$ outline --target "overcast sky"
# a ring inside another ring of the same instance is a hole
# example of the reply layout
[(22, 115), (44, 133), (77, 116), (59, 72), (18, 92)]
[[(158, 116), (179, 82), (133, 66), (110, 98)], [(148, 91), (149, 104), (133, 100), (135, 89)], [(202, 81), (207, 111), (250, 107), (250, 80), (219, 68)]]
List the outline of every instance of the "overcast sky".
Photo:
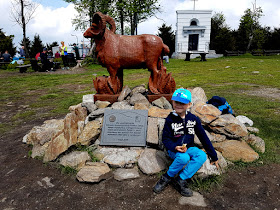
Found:
[[(75, 31), (71, 21), (75, 16), (76, 12), (73, 4), (66, 3), (62, 0), (31, 0), (40, 4), (36, 11), (34, 18), (27, 24), (27, 35), (32, 41), (35, 34), (39, 34), (44, 44), (56, 41), (60, 43), (60, 41), (64, 40), (66, 44), (77, 42), (77, 38), (80, 43), (83, 39), (83, 31)], [(162, 12), (151, 18), (147, 21), (139, 24), (138, 30), (138, 34), (155, 34), (158, 32), (158, 28), (164, 23), (169, 26), (172, 25), (173, 30), (175, 30), (176, 22), (176, 10), (192, 10), (194, 7), (194, 2), (191, 0), (159, 0), (162, 8)], [(197, 0), (195, 3), (195, 10), (213, 10), (212, 15), (218, 12), (222, 12), (225, 16), (226, 22), (232, 30), (238, 28), (239, 21), (244, 12), (248, 8), (252, 8), (252, 4), (255, 0), (236, 0), (232, 1), (228, 0)], [(0, 21), (0, 26), (7, 35), (15, 35), (14, 42), (16, 47), (18, 44), (22, 38), (22, 30), (18, 25), (13, 22), (10, 14), (11, 0), (0, 0), (0, 12), (1, 16)], [(267, 26), (280, 28), (280, 0), (256, 0), (257, 5), (257, 6), (262, 8), (264, 16), (260, 19), (262, 26)]]

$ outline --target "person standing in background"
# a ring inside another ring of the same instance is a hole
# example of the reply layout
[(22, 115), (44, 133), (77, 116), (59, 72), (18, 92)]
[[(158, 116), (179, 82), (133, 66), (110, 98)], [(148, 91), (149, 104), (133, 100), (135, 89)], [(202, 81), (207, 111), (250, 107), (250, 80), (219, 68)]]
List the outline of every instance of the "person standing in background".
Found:
[(67, 54), (68, 56), (67, 50), (67, 46), (65, 46), (64, 41), (61, 41), (61, 45), (62, 45), (60, 48), (60, 55), (61, 55), (64, 67), (67, 67), (65, 68), (69, 69), (68, 65), (68, 61)]
[(24, 47), (23, 45), (20, 49), (20, 57), (25, 58), (26, 54), (25, 53)]
[(73, 44), (76, 56), (76, 60), (80, 60), (79, 49), (76, 45), (75, 43)]

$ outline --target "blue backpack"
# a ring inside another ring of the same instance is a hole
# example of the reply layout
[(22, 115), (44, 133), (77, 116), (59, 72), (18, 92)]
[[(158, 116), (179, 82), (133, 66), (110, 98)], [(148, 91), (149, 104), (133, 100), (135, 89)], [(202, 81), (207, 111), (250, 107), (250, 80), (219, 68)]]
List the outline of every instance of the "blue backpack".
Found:
[(233, 111), (230, 105), (226, 100), (225, 98), (217, 96), (213, 96), (210, 100), (207, 101), (207, 104), (211, 104), (218, 108), (222, 113), (223, 114), (233, 114)]

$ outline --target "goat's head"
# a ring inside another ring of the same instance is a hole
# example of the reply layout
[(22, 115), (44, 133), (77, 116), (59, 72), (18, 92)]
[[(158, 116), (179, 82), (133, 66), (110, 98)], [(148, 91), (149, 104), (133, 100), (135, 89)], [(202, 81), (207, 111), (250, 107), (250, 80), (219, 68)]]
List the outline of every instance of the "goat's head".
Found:
[(102, 37), (106, 27), (107, 22), (110, 26), (110, 31), (114, 33), (115, 33), (116, 29), (116, 27), (114, 19), (112, 17), (105, 15), (100, 12), (98, 12), (93, 15), (93, 22), (90, 28), (88, 28), (84, 34), (84, 37), (87, 38), (93, 38), (101, 35)]

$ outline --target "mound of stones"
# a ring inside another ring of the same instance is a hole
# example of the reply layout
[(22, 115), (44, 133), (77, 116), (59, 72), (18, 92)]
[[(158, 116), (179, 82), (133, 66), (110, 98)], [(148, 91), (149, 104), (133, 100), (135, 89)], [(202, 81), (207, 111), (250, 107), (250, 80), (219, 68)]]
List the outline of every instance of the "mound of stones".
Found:
[[(41, 157), (44, 162), (54, 161), (64, 166), (75, 168), (78, 172), (76, 178), (81, 182), (99, 182), (104, 179), (112, 177), (119, 181), (126, 179), (132, 179), (140, 176), (140, 172), (148, 175), (157, 173), (167, 169), (171, 161), (167, 156), (162, 143), (162, 131), (165, 121), (165, 119), (172, 110), (171, 104), (163, 97), (156, 100), (151, 103), (146, 98), (147, 91), (143, 84), (132, 89), (126, 86), (121, 93), (117, 102), (112, 104), (107, 101), (93, 101), (93, 95), (85, 95), (81, 104), (76, 105), (69, 107), (69, 112), (64, 119), (54, 119), (45, 121), (42, 126), (36, 126), (27, 134), (22, 138), (24, 143), (32, 145), (32, 158)], [(236, 161), (251, 162), (257, 160), (259, 157), (258, 153), (265, 153), (265, 142), (254, 134), (259, 133), (257, 128), (252, 127), (253, 123), (250, 119), (245, 116), (239, 116), (235, 117), (230, 114), (223, 114), (217, 108), (210, 104), (206, 104), (207, 98), (203, 89), (198, 87), (191, 90), (193, 97), (193, 105), (190, 111), (200, 118), (208, 136), (217, 152), (219, 159), (220, 168), (218, 171), (215, 166), (210, 165), (209, 158), (197, 173), (196, 176), (205, 177), (212, 175), (218, 175), (224, 172), (228, 165)], [(148, 110), (148, 125), (146, 143), (146, 147), (118, 147), (100, 146), (100, 138), (102, 130), (103, 117), (106, 109), (141, 110)], [(195, 142), (198, 147), (203, 148), (198, 138), (195, 138)], [(82, 150), (79, 148), (87, 148)]]

